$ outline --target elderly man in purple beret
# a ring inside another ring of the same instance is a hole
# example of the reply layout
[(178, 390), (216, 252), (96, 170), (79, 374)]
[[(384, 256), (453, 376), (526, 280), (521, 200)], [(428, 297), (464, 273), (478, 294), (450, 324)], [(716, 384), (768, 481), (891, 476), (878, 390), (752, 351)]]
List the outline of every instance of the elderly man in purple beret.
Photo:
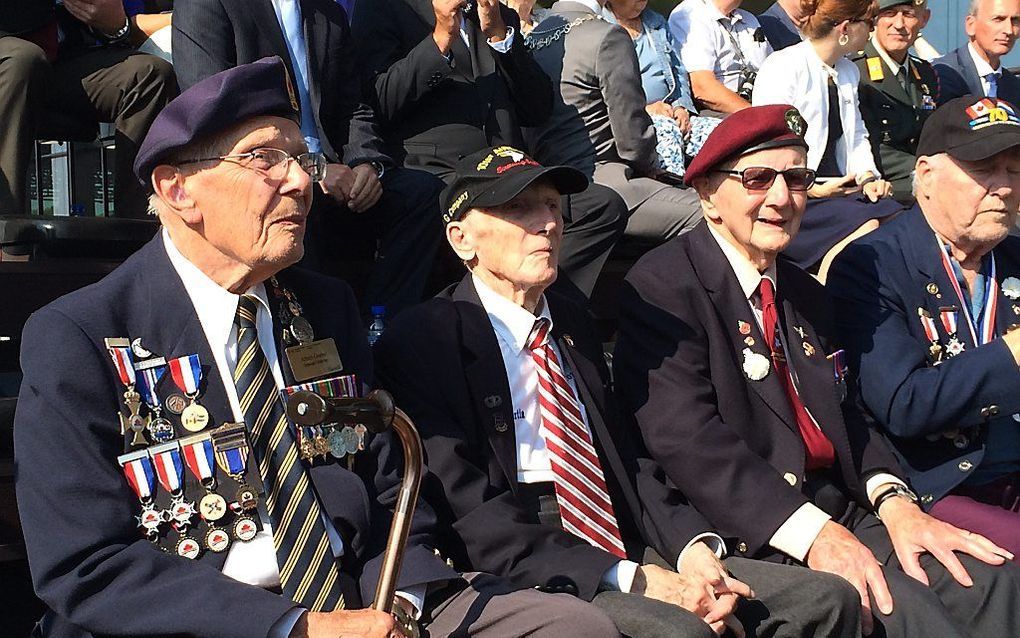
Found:
[(385, 495), (394, 493), (398, 461), (385, 434), (371, 439), (353, 428), (296, 428), (285, 416), (282, 398), (294, 385), (312, 383), (322, 392), (350, 396), (371, 380), (371, 358), (351, 289), (344, 283), (290, 267), (300, 258), (313, 181), (321, 176), (323, 158), (307, 151), (298, 123), (297, 103), (281, 59), (269, 58), (210, 76), (169, 104), (153, 125), (136, 159), (135, 174), (155, 191), (150, 201), (164, 227), (157, 236), (102, 282), (56, 301), (32, 316), (24, 330), (24, 380), (15, 424), (18, 498), (36, 591), (48, 608), (35, 636), (164, 635), (228, 638), (325, 636), (414, 637), (422, 624), (432, 636), (526, 634), (554, 638), (576, 630), (587, 636), (616, 638), (616, 629), (606, 616), (572, 598), (514, 589), (492, 575), (456, 573), (433, 549), (433, 515), (426, 503), (419, 504), (399, 577), (394, 616), (362, 608), (372, 602), (390, 516)]
[(689, 233), (647, 254), (627, 275), (614, 366), (624, 414), (632, 415), (649, 449), (669, 478), (729, 543), (728, 548), (740, 557), (783, 562), (841, 576), (859, 591), (864, 631), (889, 636), (987, 636), (1012, 634), (1020, 621), (1020, 591), (1011, 555), (982, 536), (953, 527), (922, 512), (891, 447), (856, 404), (856, 381), (848, 376), (842, 351), (835, 342), (831, 305), (821, 284), (780, 255), (798, 231), (815, 171), (806, 167), (805, 121), (789, 104), (749, 108), (730, 116), (714, 130), (684, 176), (698, 191), (706, 221)]

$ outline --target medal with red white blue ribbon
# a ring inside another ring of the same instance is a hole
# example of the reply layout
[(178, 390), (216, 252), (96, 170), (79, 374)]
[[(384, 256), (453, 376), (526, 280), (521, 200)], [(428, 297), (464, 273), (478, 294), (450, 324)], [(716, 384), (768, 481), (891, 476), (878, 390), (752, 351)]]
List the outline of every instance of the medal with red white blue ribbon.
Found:
[(165, 418), (161, 416), (162, 407), (160, 398), (156, 390), (156, 385), (165, 373), (167, 368), (165, 360), (161, 357), (156, 359), (148, 360), (135, 365), (138, 390), (142, 397), (153, 413), (154, 417), (148, 424), (148, 430), (151, 437), (156, 443), (164, 443), (174, 438), (174, 430), (172, 424)]
[(929, 356), (934, 366), (942, 362), (942, 356), (943, 348), (939, 342), (939, 338), (935, 322), (930, 313), (924, 308), (918, 308), (918, 315), (924, 331), (929, 342)]
[(195, 512), (194, 502), (185, 501), (182, 482), (184, 466), (179, 442), (172, 441), (167, 443), (148, 448), (159, 483), (172, 497), (171, 507), (167, 511), (167, 516), (174, 524), (175, 529), (182, 533), (190, 524)]
[[(967, 328), (970, 332), (973, 341), (978, 347), (995, 339), (995, 324), (999, 286), (996, 276), (996, 262), (994, 253), (989, 253), (989, 272), (985, 277), (984, 302), (980, 317), (980, 326), (976, 323), (954, 270), (948, 244), (936, 235), (940, 248), (941, 262), (956, 295)], [(956, 308), (939, 309), (943, 324), (951, 338), (946, 347), (948, 356), (956, 356), (964, 351), (966, 345), (958, 339), (957, 317)]]
[(192, 432), (198, 432), (204, 429), (209, 423), (209, 414), (206, 408), (197, 403), (197, 398), (202, 377), (201, 365), (197, 353), (171, 360), (167, 363), (175, 383), (190, 401), (189, 405), (182, 410), (181, 421), (184, 428)]
[(155, 541), (159, 531), (159, 527), (165, 522), (164, 513), (153, 506), (153, 497), (155, 485), (155, 474), (151, 460), (146, 450), (121, 455), (118, 459), (126, 479), (138, 498), (141, 505), (141, 514), (137, 517), (138, 523), (150, 540)]
[(199, 512), (203, 519), (211, 523), (224, 517), (228, 510), (226, 500), (214, 491), (216, 483), (215, 474), (216, 463), (214, 456), (212, 441), (206, 436), (196, 440), (188, 439), (181, 442), (182, 450), (185, 462), (191, 473), (198, 479), (207, 492), (199, 502)]
[(140, 414), (142, 403), (142, 397), (136, 390), (136, 375), (129, 340), (125, 338), (106, 338), (106, 345), (120, 380), (125, 389), (123, 397), (124, 403), (128, 410), (127, 417), (119, 410), (118, 415), (121, 426), (121, 435), (126, 434), (129, 430), (134, 434), (130, 445), (143, 447), (146, 443), (143, 433), (147, 426), (147, 421)]

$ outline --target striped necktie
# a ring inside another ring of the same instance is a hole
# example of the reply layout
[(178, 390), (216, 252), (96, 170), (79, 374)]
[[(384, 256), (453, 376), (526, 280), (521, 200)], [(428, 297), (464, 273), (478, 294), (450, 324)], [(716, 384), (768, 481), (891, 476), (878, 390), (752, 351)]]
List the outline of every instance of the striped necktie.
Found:
[(320, 506), (298, 454), (295, 438), (289, 427), (282, 402), (267, 360), (258, 340), (256, 321), (258, 298), (245, 294), (240, 298), (236, 315), (238, 357), (234, 375), (234, 380), (244, 418), (252, 439), (252, 445), (263, 481), (269, 491), (266, 499), (269, 514), (273, 522), (273, 538), (280, 567), (282, 590), (291, 600), (313, 611), (329, 611), (345, 607), (341, 588), (339, 566), (332, 553)]
[(583, 421), (579, 404), (565, 377), (557, 355), (549, 341), (550, 322), (543, 318), (537, 320), (528, 344), (539, 377), (539, 403), (542, 427), (554, 477), (555, 491), (563, 528), (593, 545), (622, 558), (626, 558), (626, 554), (600, 462), (594, 447), (592, 437)]

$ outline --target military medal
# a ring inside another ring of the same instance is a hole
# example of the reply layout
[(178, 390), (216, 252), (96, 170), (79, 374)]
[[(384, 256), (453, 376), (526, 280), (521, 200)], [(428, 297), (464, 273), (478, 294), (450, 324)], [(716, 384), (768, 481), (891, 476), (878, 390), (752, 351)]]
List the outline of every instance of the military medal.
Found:
[(938, 365), (942, 360), (942, 347), (939, 342), (939, 338), (935, 322), (930, 313), (925, 308), (919, 307), (918, 312), (919, 319), (926, 336), (929, 341), (929, 357), (933, 365)]
[(118, 456), (118, 462), (121, 466), (126, 479), (138, 498), (141, 505), (141, 513), (137, 518), (139, 527), (143, 529), (149, 540), (155, 542), (158, 536), (159, 528), (165, 521), (163, 512), (154, 507), (153, 496), (155, 485), (155, 474), (151, 460), (146, 449)]
[(230, 544), (230, 536), (226, 530), (218, 527), (211, 527), (205, 535), (205, 544), (206, 548), (215, 553), (220, 553), (227, 550)]
[(960, 341), (957, 335), (958, 327), (958, 318), (959, 310), (954, 306), (944, 307), (939, 309), (939, 314), (941, 322), (946, 332), (949, 336), (945, 349), (948, 357), (953, 357), (958, 355), (964, 351), (965, 347), (964, 343)]
[(311, 324), (304, 317), (298, 316), (294, 316), (289, 325), (289, 331), (294, 338), (300, 343), (304, 343), (311, 342), (314, 338), (314, 333)]
[(172, 393), (165, 398), (163, 402), (164, 407), (170, 412), (176, 415), (180, 415), (188, 405), (184, 396), (177, 393)]
[(254, 520), (248, 516), (242, 516), (236, 519), (232, 527), (234, 539), (244, 542), (249, 542), (254, 539), (258, 532), (258, 527)]
[[(310, 460), (318, 456), (331, 455), (338, 460), (353, 455), (358, 451), (364, 449), (364, 435), (368, 430), (362, 425), (340, 427), (336, 424), (327, 424), (322, 427), (298, 427), (298, 446), (300, 458)], [(289, 386), (280, 391), (281, 400), (285, 403), (290, 396), (298, 391), (310, 391), (325, 397), (360, 397), (359, 387), (356, 375), (341, 375), (322, 380)], [(486, 397), (486, 403), (498, 401), (499, 396)]]
[(165, 443), (174, 437), (174, 429), (171, 423), (161, 415), (162, 406), (160, 398), (155, 387), (166, 371), (165, 359), (159, 358), (136, 364), (138, 391), (154, 415), (147, 426), (150, 437), (157, 443)]
[(136, 446), (142, 446), (146, 444), (143, 432), (147, 426), (147, 420), (140, 416), (142, 397), (135, 389), (136, 381), (136, 375), (128, 339), (108, 338), (105, 341), (120, 380), (126, 389), (123, 396), (125, 405), (130, 413), (126, 418), (122, 412), (118, 413), (121, 426), (121, 434), (125, 434), (130, 430), (133, 434), (131, 445)]
[(180, 538), (175, 547), (175, 553), (181, 557), (193, 560), (200, 556), (202, 549), (201, 545), (197, 540), (190, 536), (185, 535)]
[(210, 417), (206, 408), (197, 403), (197, 399), (202, 377), (201, 365), (197, 353), (171, 360), (168, 364), (173, 380), (190, 402), (181, 412), (181, 422), (183, 427), (190, 432), (198, 432), (202, 430), (208, 425)]
[(167, 443), (151, 447), (148, 451), (152, 460), (160, 485), (170, 494), (172, 501), (169, 509), (165, 511), (165, 518), (174, 524), (175, 528), (183, 534), (191, 523), (192, 518), (196, 512), (194, 502), (186, 501), (184, 497), (182, 480), (184, 468), (179, 442), (172, 441)]
[(249, 447), (244, 424), (227, 424), (211, 433), (213, 449), (217, 465), (236, 482), (239, 486), (236, 496), (236, 503), (244, 510), (256, 509), (258, 502), (258, 493), (246, 481), (246, 475)]
[(185, 463), (191, 472), (199, 481), (207, 493), (199, 501), (198, 512), (205, 521), (214, 522), (224, 517), (228, 510), (226, 500), (214, 491), (215, 485), (215, 465), (213, 449), (211, 441), (208, 437), (202, 437), (198, 439), (187, 439), (181, 442), (182, 453)]
[(984, 277), (984, 303), (977, 318), (973, 317), (956, 274), (947, 244), (936, 234), (936, 238), (939, 243), (942, 264), (953, 287), (960, 305), (940, 308), (940, 316), (944, 326), (951, 337), (946, 346), (946, 354), (951, 357), (957, 356), (965, 351), (965, 344), (957, 336), (957, 318), (961, 308), (965, 324), (971, 335), (974, 344), (978, 346), (991, 342), (996, 336), (995, 326), (999, 287), (996, 276), (997, 267), (994, 251), (988, 254), (988, 271)]

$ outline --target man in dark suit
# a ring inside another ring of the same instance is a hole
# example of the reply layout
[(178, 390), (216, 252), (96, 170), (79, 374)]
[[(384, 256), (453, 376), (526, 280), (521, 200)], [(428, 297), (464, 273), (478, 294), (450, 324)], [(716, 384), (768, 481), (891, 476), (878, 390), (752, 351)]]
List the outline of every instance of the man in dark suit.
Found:
[(389, 316), (421, 300), (442, 234), (437, 219), (438, 196), (443, 182), (424, 172), (398, 167), (383, 148), (374, 112), (363, 97), (347, 16), (335, 0), (195, 0), (179, 4), (174, 11), (173, 38), (174, 67), (183, 88), (232, 66), (276, 55), (286, 61), (296, 88), (302, 116), (302, 131), (311, 150), (323, 152), (329, 161), (326, 177), (315, 197), (307, 234), (308, 252), (302, 265), (336, 275), (352, 249), (372, 238), (367, 253), (376, 257), (365, 293), (363, 315), (373, 306), (384, 305)]
[[(434, 481), (423, 487), (448, 532), (441, 548), (459, 568), (492, 570), (522, 586), (569, 592), (607, 611), (623, 634), (636, 638), (707, 636), (743, 622), (748, 636), (800, 636), (812, 630), (826, 636), (854, 636), (859, 632), (854, 591), (841, 579), (740, 559), (720, 562), (721, 540), (703, 518), (662, 482), (639, 442), (619, 426), (600, 342), (583, 310), (547, 288), (555, 278), (561, 223), (557, 207), (560, 194), (584, 187), (583, 175), (567, 166), (544, 168), (531, 159), (501, 157), (495, 149), (466, 158), (446, 194), (447, 239), (471, 271), (460, 283), (393, 322), (376, 346), (379, 379), (412, 417), (422, 433)], [(818, 593), (809, 601), (796, 595), (806, 589)], [(755, 600), (747, 600), (748, 588), (734, 576), (754, 588)], [(659, 554), (647, 549), (652, 538)]]
[(12, 0), (0, 6), (0, 119), (7, 124), (0, 142), (0, 213), (12, 215), (29, 214), (27, 175), (34, 141), (43, 136), (81, 135), (90, 131), (97, 135), (99, 121), (116, 123), (115, 212), (120, 217), (144, 217), (147, 213), (144, 193), (130, 172), (137, 148), (156, 115), (178, 91), (171, 66), (165, 61), (136, 51), (129, 43), (139, 28), (126, 17), (122, 0), (69, 0), (58, 7), (53, 0)]
[[(535, 62), (525, 44), (517, 13), (495, 0), (376, 0), (359, 4), (353, 23), (358, 63), (367, 76), (381, 117), (384, 137), (394, 154), (409, 166), (427, 170), (449, 181), (455, 164), (465, 156), (497, 145), (524, 148), (521, 128), (542, 125), (551, 113), (553, 94), (550, 80)], [(623, 232), (628, 210), (619, 196), (605, 186), (593, 185), (565, 199), (566, 232), (562, 265), (571, 282), (586, 295), (590, 295), (607, 256)]]
[(854, 58), (860, 72), (859, 107), (868, 131), (876, 164), (884, 178), (892, 184), (894, 198), (905, 203), (913, 203), (912, 180), (917, 141), (926, 118), (935, 109), (938, 90), (938, 77), (929, 62), (908, 53), (931, 14), (923, 1), (919, 4), (911, 0), (880, 0), (872, 37), (861, 54)]
[(923, 505), (936, 517), (983, 534), (1014, 554), (1020, 553), (1020, 443), (1015, 414), (1020, 412), (1020, 331), (1020, 240), (1009, 235), (1020, 207), (1020, 136), (1013, 106), (971, 96), (946, 103), (930, 118), (922, 133), (916, 172), (918, 206), (864, 240), (853, 243), (832, 267), (828, 286), (837, 300), (838, 324), (854, 368), (860, 370), (861, 395), (881, 426), (889, 433)]
[(965, 29), (969, 40), (967, 44), (933, 61), (940, 83), (938, 99), (940, 104), (966, 94), (1002, 98), (1014, 104), (1020, 104), (1020, 79), (1000, 64), (1001, 59), (1011, 51), (1020, 32), (1020, 0), (976, 0), (970, 4), (971, 10), (965, 19)]
[(859, 591), (865, 634), (878, 627), (888, 636), (961, 636), (1009, 634), (1018, 620), (1020, 596), (1014, 564), (1004, 562), (1009, 553), (985, 539), (932, 518), (919, 509), (893, 453), (854, 404), (854, 382), (846, 375), (841, 351), (834, 349), (831, 307), (821, 286), (810, 276), (778, 256), (797, 231), (814, 173), (807, 167), (801, 114), (785, 104), (750, 108), (728, 117), (710, 136), (685, 175), (702, 195), (706, 224), (646, 255), (628, 274), (614, 362), (615, 376), (625, 414), (633, 414), (648, 448), (665, 473), (741, 556), (790, 563), (843, 576)]
[(489, 575), (459, 576), (434, 553), (433, 513), (420, 502), (398, 582), (397, 621), (378, 611), (357, 609), (372, 601), (390, 514), (381, 503), (393, 486), (377, 468), (393, 466), (390, 438), (383, 434), (363, 443), (321, 448), (323, 434), (295, 429), (287, 422), (279, 392), (298, 382), (313, 382), (350, 395), (371, 379), (371, 358), (350, 289), (342, 282), (291, 267), (300, 257), (312, 179), (322, 177), (323, 157), (306, 151), (284, 63), (275, 57), (225, 71), (198, 83), (164, 108), (143, 143), (134, 170), (154, 188), (152, 203), (164, 227), (161, 233), (102, 282), (48, 305), (29, 320), (24, 334), (23, 381), (15, 423), (18, 499), (36, 591), (49, 608), (35, 636), (184, 635), (214, 638), (362, 635), (375, 638), (411, 636), (416, 614), (432, 635), (507, 635), (522, 627), (548, 637), (559, 636), (589, 611), (569, 598), (517, 591)]

